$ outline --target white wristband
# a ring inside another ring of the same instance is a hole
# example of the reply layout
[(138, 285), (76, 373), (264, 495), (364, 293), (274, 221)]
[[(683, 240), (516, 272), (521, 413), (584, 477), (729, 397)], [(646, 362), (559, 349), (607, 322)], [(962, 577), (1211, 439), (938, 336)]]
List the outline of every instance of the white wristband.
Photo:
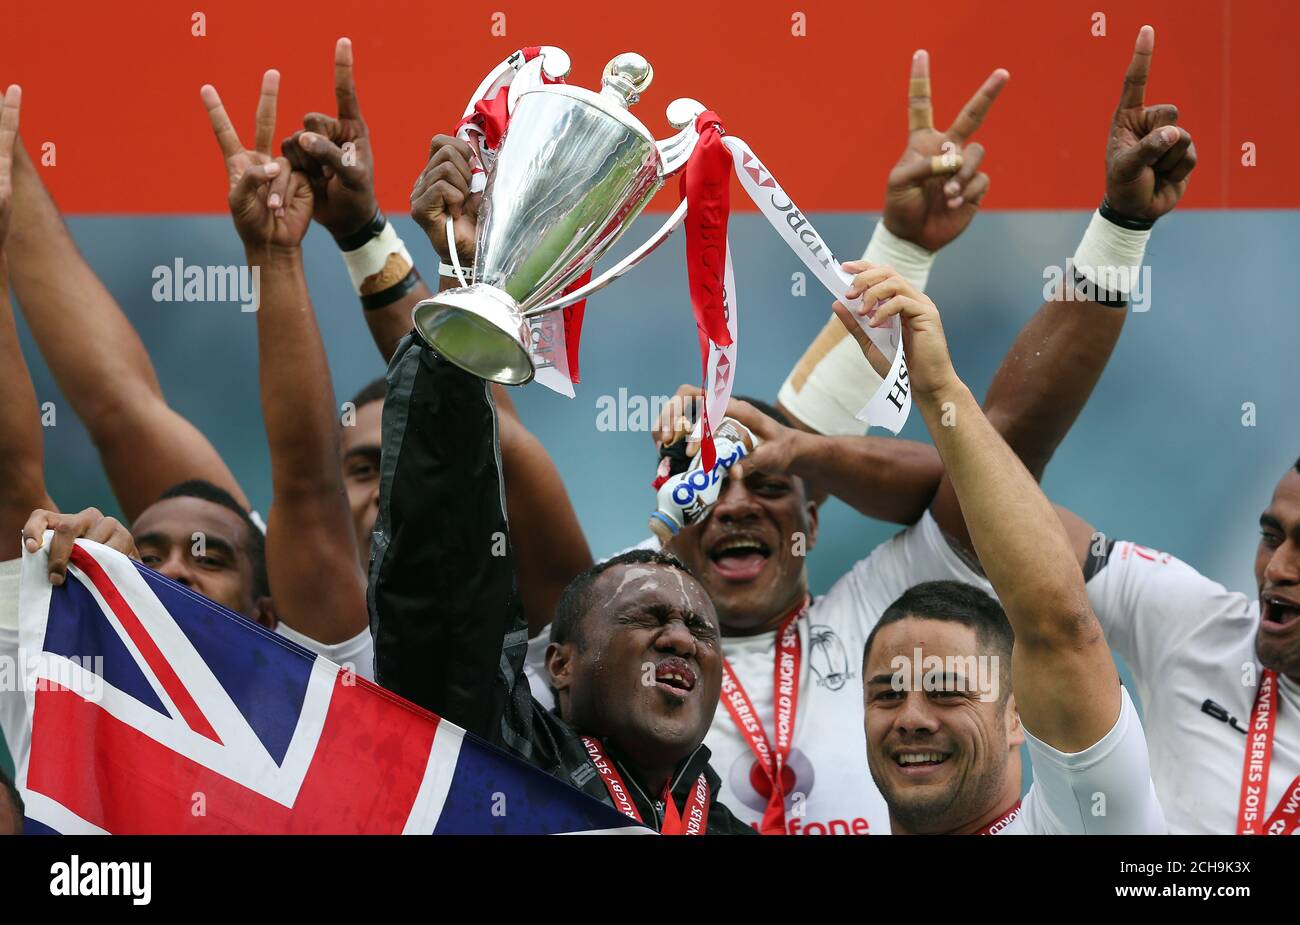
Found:
[(886, 228), (883, 218), (876, 225), (871, 238), (863, 255), (863, 259), (873, 264), (890, 266), (919, 291), (924, 291), (936, 253), (895, 236)]
[[(825, 435), (862, 435), (867, 426), (855, 416), (883, 382), (837, 317), (833, 316), (796, 364), (779, 391), (778, 399), (784, 408), (812, 430)], [(924, 289), (936, 254), (890, 233), (882, 219), (875, 228), (862, 258), (874, 264), (890, 266), (919, 291)]]
[(866, 432), (868, 426), (855, 416), (870, 399), (882, 382), (882, 378), (871, 366), (855, 340), (836, 316), (832, 317), (796, 364), (779, 390), (778, 399), (781, 405), (799, 421), (815, 432), (829, 436), (859, 436)]
[(1150, 230), (1132, 230), (1123, 228), (1106, 219), (1096, 210), (1067, 269), (1067, 275), (1072, 276), (1071, 270), (1084, 277), (1098, 290), (1119, 295), (1126, 298), (1138, 288), (1138, 283)]
[[(394, 284), (404, 278), (413, 266), (413, 261), (406, 247), (396, 232), (392, 224), (388, 223), (381, 232), (361, 247), (351, 251), (344, 251), (342, 255), (355, 291), (361, 295), (369, 294), (362, 289), (375, 289), (374, 283), (369, 287), (364, 286), (366, 280), (383, 272), (386, 277), (395, 277), (388, 285)], [(388, 287), (379, 285), (379, 290)]]

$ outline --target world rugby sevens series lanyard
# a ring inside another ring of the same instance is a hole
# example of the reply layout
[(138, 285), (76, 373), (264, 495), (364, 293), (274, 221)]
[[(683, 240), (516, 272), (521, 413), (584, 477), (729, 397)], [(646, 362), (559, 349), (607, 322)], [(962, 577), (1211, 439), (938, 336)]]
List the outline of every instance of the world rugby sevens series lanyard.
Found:
[(1250, 719), (1243, 772), (1237, 828), (1238, 835), (1288, 835), (1300, 828), (1300, 774), (1295, 778), (1261, 829), (1262, 808), (1267, 796), (1269, 775), (1278, 707), (1278, 679), (1275, 671), (1266, 668), (1262, 672)]
[(801, 664), (801, 641), (798, 630), (798, 618), (808, 609), (809, 601), (806, 597), (802, 604), (785, 618), (777, 633), (774, 675), (775, 749), (771, 744), (751, 701), (727, 660), (723, 661), (722, 701), (734, 723), (748, 743), (770, 785), (770, 794), (759, 829), (760, 835), (786, 834), (784, 788), (782, 773), (790, 755), (794, 733)]
[(1020, 815), (1021, 809), (1021, 802), (1017, 801), (1008, 811), (996, 820), (973, 834), (978, 835), (995, 835), (1016, 819)]
[[(702, 772), (687, 799), (684, 811), (679, 814), (671, 794), (670, 783), (665, 784), (661, 799), (664, 804), (664, 819), (660, 832), (664, 835), (704, 835), (707, 828), (707, 814), (710, 788), (705, 776)], [(645, 824), (617, 768), (607, 758), (600, 743), (594, 738), (583, 736), (582, 740), (617, 810), (637, 822)]]

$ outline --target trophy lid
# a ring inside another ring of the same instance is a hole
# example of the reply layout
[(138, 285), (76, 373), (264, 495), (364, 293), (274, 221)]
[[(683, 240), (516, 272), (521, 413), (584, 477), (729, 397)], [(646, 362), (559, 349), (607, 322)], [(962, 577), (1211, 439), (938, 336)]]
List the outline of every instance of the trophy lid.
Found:
[(641, 55), (633, 52), (627, 52), (618, 55), (609, 61), (603, 72), (601, 95), (615, 100), (625, 108), (638, 102), (641, 94), (649, 87), (653, 79), (653, 69), (649, 62)]

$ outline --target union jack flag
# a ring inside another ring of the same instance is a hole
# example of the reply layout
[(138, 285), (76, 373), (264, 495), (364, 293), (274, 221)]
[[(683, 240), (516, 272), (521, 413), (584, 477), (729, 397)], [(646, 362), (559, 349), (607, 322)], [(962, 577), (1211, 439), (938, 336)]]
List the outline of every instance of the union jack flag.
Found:
[(45, 550), (24, 556), (19, 616), (31, 752), (18, 780), (26, 805), (25, 831), (35, 833), (530, 834), (636, 830), (630, 819), (445, 721), (102, 545), (78, 540), (63, 587), (50, 587)]

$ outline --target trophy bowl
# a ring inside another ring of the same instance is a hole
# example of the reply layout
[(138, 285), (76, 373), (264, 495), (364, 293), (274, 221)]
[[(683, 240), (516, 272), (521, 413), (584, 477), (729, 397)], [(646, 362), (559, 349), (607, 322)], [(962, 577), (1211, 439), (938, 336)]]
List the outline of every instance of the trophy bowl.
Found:
[(509, 385), (523, 385), (534, 377), (528, 317), (565, 306), (606, 285), (627, 269), (627, 260), (567, 299), (557, 298), (620, 238), (663, 184), (671, 168), (685, 162), (692, 125), (662, 144), (627, 110), (650, 82), (653, 71), (642, 56), (624, 53), (607, 65), (600, 93), (567, 84), (535, 82), (520, 92), (488, 172), (479, 214), (471, 285), (443, 291), (415, 306), (412, 319), (419, 335), (441, 356), (482, 379)]

